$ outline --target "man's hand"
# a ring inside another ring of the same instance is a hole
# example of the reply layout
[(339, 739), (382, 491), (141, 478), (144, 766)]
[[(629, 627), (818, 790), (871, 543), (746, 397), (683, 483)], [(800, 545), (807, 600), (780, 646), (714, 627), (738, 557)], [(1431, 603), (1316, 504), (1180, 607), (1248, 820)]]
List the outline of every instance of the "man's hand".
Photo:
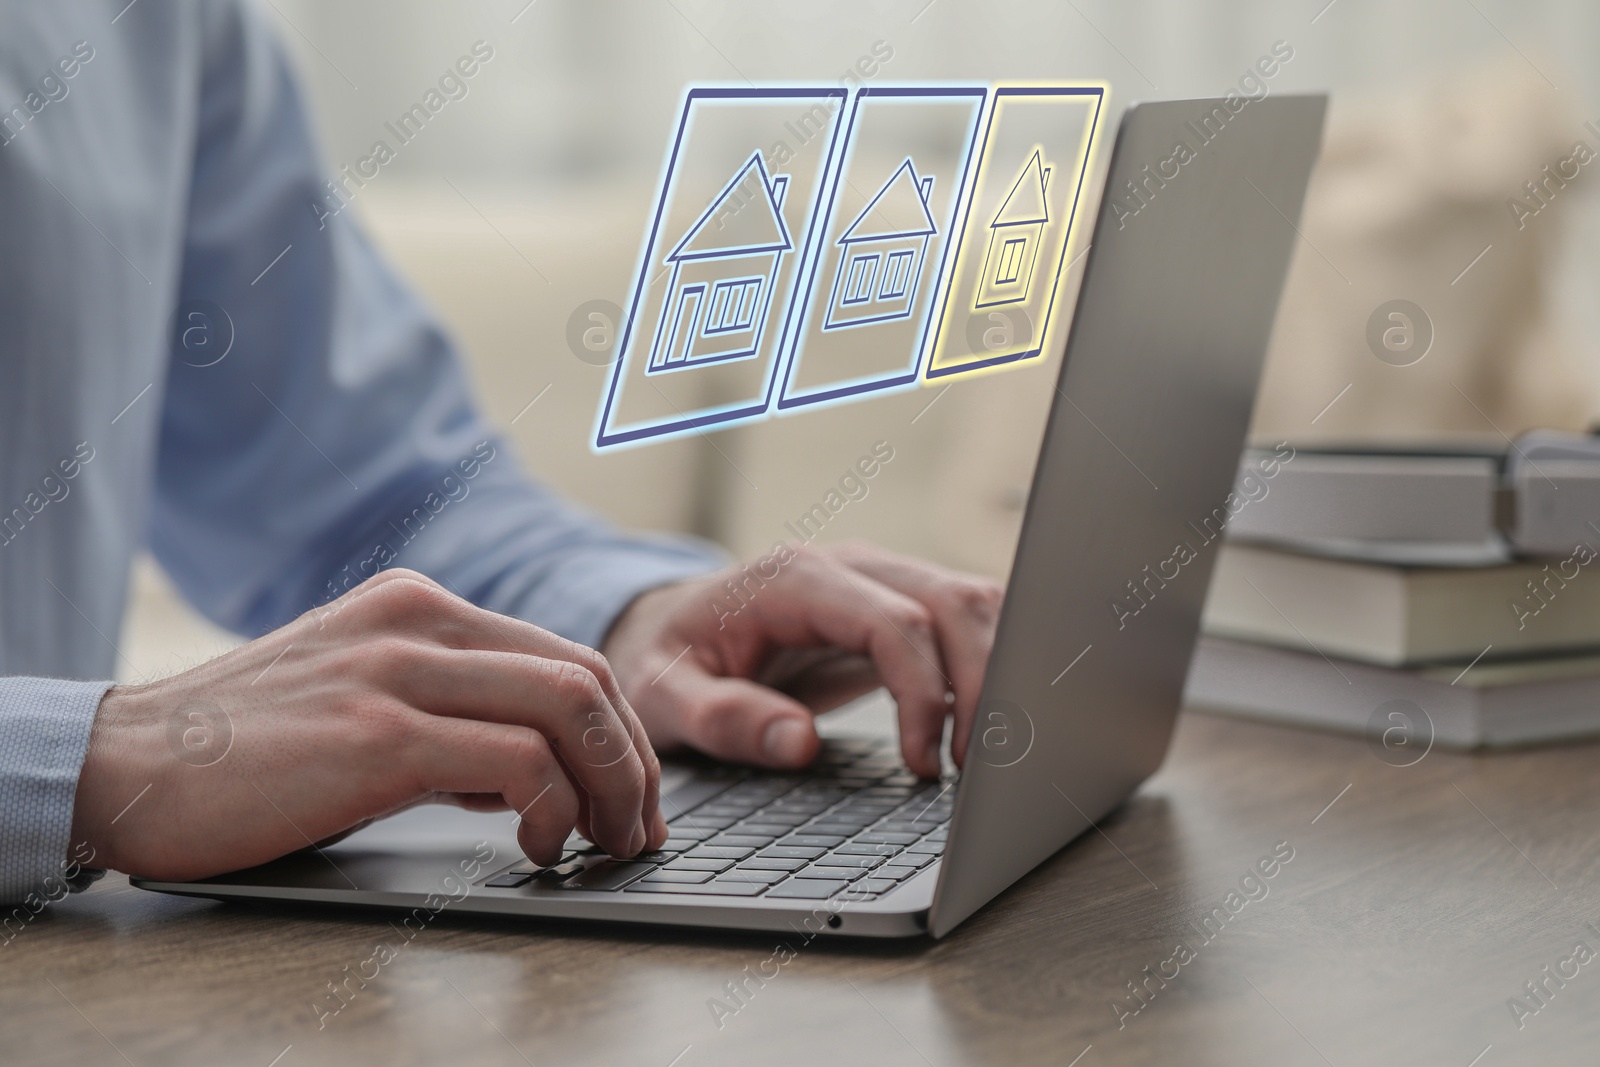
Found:
[(759, 562), (654, 590), (638, 598), (613, 628), (602, 648), (657, 747), (688, 746), (722, 759), (778, 768), (803, 767), (820, 747), (812, 716), (883, 683), (897, 701), (903, 757), (913, 771), (928, 778), (940, 774), (939, 748), (945, 717), (954, 710), (953, 755), (959, 766), (964, 756), (994, 635), (1002, 593), (996, 584), (895, 555), (866, 544), (853, 543), (823, 548), (781, 549)]
[(418, 802), (440, 798), (480, 809), (509, 808), (520, 813), (519, 843), (535, 862), (553, 863), (573, 827), (618, 857), (664, 842), (667, 828), (658, 810), (659, 765), (611, 670), (600, 654), (519, 621), (476, 608), (418, 574), (399, 570), (382, 573), (328, 606), (198, 668), (150, 685), (113, 687), (100, 704), (77, 792), (72, 839), (92, 845), (98, 862), (129, 873), (163, 879), (199, 878), (264, 862)]

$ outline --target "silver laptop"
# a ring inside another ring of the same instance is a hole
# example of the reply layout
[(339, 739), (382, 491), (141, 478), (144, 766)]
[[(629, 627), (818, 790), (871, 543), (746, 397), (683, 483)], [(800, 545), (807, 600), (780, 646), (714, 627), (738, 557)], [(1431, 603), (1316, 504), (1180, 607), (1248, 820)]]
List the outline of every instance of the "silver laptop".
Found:
[[(1199, 536), (1190, 522), (1213, 514), (1233, 481), (1319, 141), (1326, 98), (1302, 96), (1251, 100), (1235, 113), (1221, 100), (1159, 102), (1131, 107), (1121, 122), (963, 774), (940, 782), (918, 781), (901, 767), (892, 739), (830, 740), (816, 766), (801, 774), (783, 774), (696, 764), (662, 800), (671, 835), (663, 850), (627, 861), (612, 859), (575, 837), (561, 862), (545, 869), (528, 863), (517, 846), (511, 818), (430, 806), (385, 819), (329, 848), (300, 852), (258, 867), (197, 882), (132, 881), (141, 888), (195, 896), (401, 908), (407, 929), (456, 912), (881, 937), (944, 934), (1124, 801), (1161, 764), (1172, 730), (1218, 545)], [(1192, 150), (1180, 165), (1173, 151), (1180, 141)]]

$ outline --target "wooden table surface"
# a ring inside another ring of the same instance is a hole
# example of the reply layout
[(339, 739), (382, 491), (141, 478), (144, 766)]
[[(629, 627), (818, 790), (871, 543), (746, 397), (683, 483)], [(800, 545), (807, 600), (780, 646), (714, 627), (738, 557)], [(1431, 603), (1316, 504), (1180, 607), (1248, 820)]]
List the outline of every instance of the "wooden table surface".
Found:
[[(139, 892), (115, 876), (39, 917), (0, 952), (0, 1064), (451, 1065), (898, 1064), (1439, 1064), (1457, 1067), (1600, 1061), (1600, 960), (1574, 961), (1576, 943), (1600, 952), (1600, 880), (1594, 843), (1600, 830), (1600, 749), (1591, 744), (1479, 756), (1434, 751), (1409, 768), (1386, 765), (1359, 739), (1187, 714), (1165, 768), (1124, 809), (1031, 874), (941, 942), (813, 942), (739, 1003), (724, 988), (774, 955), (774, 936), (563, 926), (441, 915), (320, 1031), (313, 1000), (392, 932), (383, 914), (237, 906)], [(1241, 877), (1283, 841), (1294, 858), (1230, 903)], [(1219, 905), (1229, 917), (1208, 942), (1192, 926)], [(1149, 969), (1176, 977), (1148, 979), (1143, 1003), (1128, 991)], [(1515, 996), (1529, 1009), (1518, 1020), (1507, 1004)], [(1181, 938), (1193, 956), (1170, 963)], [(1523, 986), (1543, 980), (1542, 1005)], [(713, 1014), (714, 998), (737, 1011)]]

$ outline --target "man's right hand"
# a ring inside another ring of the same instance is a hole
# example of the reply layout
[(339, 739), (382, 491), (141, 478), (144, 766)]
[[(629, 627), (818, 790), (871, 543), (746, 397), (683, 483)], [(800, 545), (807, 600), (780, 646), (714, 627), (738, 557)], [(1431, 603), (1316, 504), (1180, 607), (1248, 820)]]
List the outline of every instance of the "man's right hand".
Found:
[(93, 846), (97, 864), (155, 879), (190, 880), (259, 864), (419, 802), (445, 800), (484, 810), (509, 809), (520, 813), (519, 843), (534, 862), (554, 863), (574, 827), (614, 855), (627, 857), (664, 842), (667, 828), (658, 808), (659, 763), (603, 656), (531, 625), (475, 607), (416, 573), (399, 570), (383, 572), (329, 605), (200, 667), (152, 684), (114, 687), (100, 704), (76, 795), (72, 840)]

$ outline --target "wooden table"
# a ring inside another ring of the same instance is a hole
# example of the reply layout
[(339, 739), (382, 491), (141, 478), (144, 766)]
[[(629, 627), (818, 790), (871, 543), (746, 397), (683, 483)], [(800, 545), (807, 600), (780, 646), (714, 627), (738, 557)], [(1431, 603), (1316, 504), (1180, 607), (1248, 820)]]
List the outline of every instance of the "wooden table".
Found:
[[(1167, 767), (1098, 832), (1077, 841), (940, 943), (813, 943), (738, 1005), (724, 987), (773, 955), (772, 936), (538, 925), (443, 915), (319, 1032), (312, 1000), (391, 931), (383, 914), (230, 906), (140, 892), (114, 877), (38, 919), (0, 952), (0, 1064), (451, 1065), (876, 1064), (1440, 1064), (1460, 1067), (1600, 1061), (1600, 956), (1588, 963), (1518, 1025), (1506, 1004), (1545, 968), (1562, 966), (1579, 940), (1599, 952), (1600, 748), (1588, 745), (1481, 756), (1434, 751), (1410, 768), (1387, 766), (1361, 740), (1190, 714), (1183, 718)], [(1279, 841), (1294, 854), (1206, 943), (1194, 928)], [(1146, 979), (1145, 967), (1176, 977), (1147, 979), (1148, 1001), (1135, 1015), (1128, 983)], [(1168, 964), (1181, 937), (1194, 958)], [(715, 1022), (712, 998), (739, 1009)]]

